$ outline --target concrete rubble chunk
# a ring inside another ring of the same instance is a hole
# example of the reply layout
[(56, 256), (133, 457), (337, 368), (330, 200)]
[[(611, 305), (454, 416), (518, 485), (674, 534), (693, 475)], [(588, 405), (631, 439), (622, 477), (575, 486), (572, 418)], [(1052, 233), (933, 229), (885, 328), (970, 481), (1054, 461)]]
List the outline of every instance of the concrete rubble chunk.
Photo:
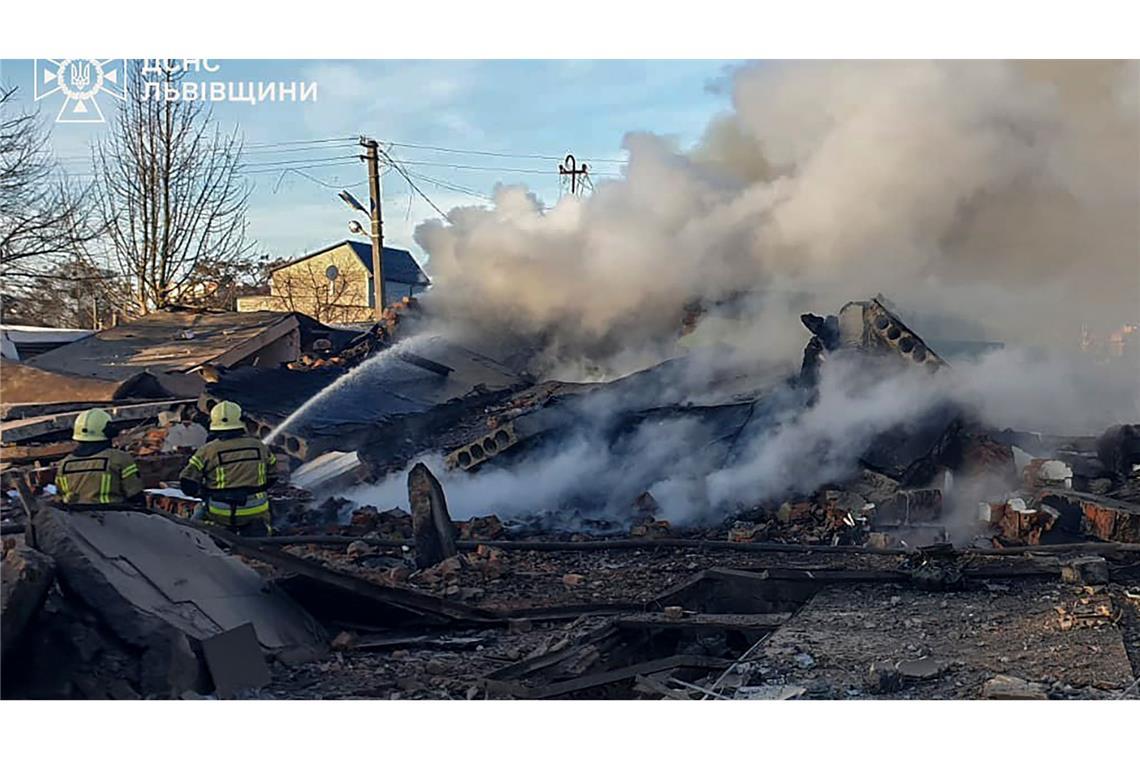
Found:
[(5, 552), (0, 570), (0, 618), (3, 622), (0, 626), (0, 656), (7, 657), (20, 641), (28, 626), (43, 604), (54, 578), (55, 564), (51, 557), (27, 546), (18, 546)]
[(1027, 488), (1034, 489), (1052, 487), (1068, 489), (1073, 486), (1073, 469), (1063, 461), (1052, 459), (1033, 459), (1025, 468), (1022, 473), (1023, 480)]
[(369, 473), (367, 467), (361, 462), (356, 452), (329, 451), (306, 462), (296, 469), (290, 477), (290, 485), (314, 493), (323, 494), (356, 484)]
[(894, 353), (917, 366), (922, 366), (932, 370), (946, 366), (946, 362), (933, 351), (929, 346), (878, 298), (867, 301), (853, 301), (843, 306), (838, 316), (838, 343), (843, 347), (871, 349)]
[(318, 656), (326, 650), (324, 631), (302, 608), (237, 558), (226, 554), (203, 532), (157, 515), (134, 512), (69, 512), (50, 507), (41, 509), (34, 520), (39, 547), (55, 560), (59, 581), (67, 595), (81, 601), (118, 640), (139, 653), (138, 689), (142, 695), (173, 697), (202, 683), (205, 667), (199, 654), (202, 641), (250, 622), (263, 649), (278, 657)]
[(270, 683), (271, 676), (252, 624), (247, 623), (202, 641), (201, 646), (217, 695), (223, 699), (235, 697), (243, 693), (262, 688)]
[(939, 677), (946, 669), (946, 663), (931, 657), (923, 657), (923, 658), (903, 660), (897, 664), (898, 671), (903, 677), (918, 680), (925, 680)]
[(902, 674), (894, 663), (886, 661), (879, 661), (871, 664), (864, 679), (864, 684), (868, 692), (875, 694), (889, 694), (897, 691), (902, 688)]
[(1048, 699), (1047, 689), (1044, 684), (1029, 681), (1017, 677), (1005, 675), (998, 675), (985, 682), (982, 688), (981, 695), (982, 699), (1001, 700), (1043, 700)]

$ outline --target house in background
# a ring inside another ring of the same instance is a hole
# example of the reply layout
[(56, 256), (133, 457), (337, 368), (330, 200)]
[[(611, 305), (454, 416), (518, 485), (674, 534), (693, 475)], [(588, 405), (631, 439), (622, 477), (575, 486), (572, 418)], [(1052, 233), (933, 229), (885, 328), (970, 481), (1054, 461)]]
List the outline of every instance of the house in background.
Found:
[[(343, 241), (294, 260), (271, 268), (268, 294), (240, 296), (237, 300), (237, 311), (242, 312), (265, 310), (301, 312), (326, 323), (346, 323), (372, 321), (374, 306), (371, 244), (357, 241)], [(407, 296), (417, 295), (430, 285), (429, 279), (409, 252), (402, 249), (383, 247), (383, 268), (387, 306)]]

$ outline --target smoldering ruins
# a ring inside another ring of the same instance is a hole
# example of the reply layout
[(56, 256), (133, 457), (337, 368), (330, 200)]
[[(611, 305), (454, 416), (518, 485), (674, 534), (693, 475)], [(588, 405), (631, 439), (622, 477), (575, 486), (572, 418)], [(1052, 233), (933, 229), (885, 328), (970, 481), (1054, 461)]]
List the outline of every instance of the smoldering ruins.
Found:
[[(764, 699), (953, 698), (1101, 699), (1140, 696), (1140, 391), (1140, 313), (1140, 68), (1134, 63), (866, 63), (757, 64), (725, 75), (734, 105), (690, 151), (652, 134), (629, 134), (625, 177), (546, 209), (525, 187), (500, 186), (490, 207), (458, 208), (417, 230), (434, 286), (370, 326), (326, 326), (299, 314), (160, 312), (4, 368), (4, 693), (6, 697), (251, 697)], [(242, 405), (249, 429), (277, 451), (284, 476), (272, 492), (275, 536), (252, 540), (188, 520), (196, 502), (176, 489), (187, 428), (221, 399)], [(148, 513), (68, 514), (52, 506), (52, 463), (67, 453), (73, 415), (90, 406), (112, 407), (118, 443), (135, 454), (147, 486)]]

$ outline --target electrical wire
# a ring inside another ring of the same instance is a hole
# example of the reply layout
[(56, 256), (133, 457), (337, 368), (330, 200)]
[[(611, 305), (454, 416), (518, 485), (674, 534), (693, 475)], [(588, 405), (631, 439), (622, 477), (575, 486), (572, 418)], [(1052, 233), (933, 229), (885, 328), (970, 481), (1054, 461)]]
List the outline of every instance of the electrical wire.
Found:
[(412, 190), (423, 198), (442, 218), (447, 219), (447, 214), (434, 203), (415, 183), (412, 178), (400, 163), (393, 159), (387, 151), (379, 148), (379, 152), (397, 172), (401, 174)]
[(280, 146), (341, 142), (358, 142), (358, 137), (332, 137), (328, 138), (299, 140), (278, 141), (274, 141), (258, 143), (250, 143), (243, 146), (249, 148), (255, 148), (275, 146)]
[(334, 162), (318, 163), (295, 167), (275, 167), (253, 168), (243, 168), (239, 169), (239, 174), (256, 174), (269, 172), (272, 173), (288, 170), (286, 169), (302, 170), (315, 169), (327, 167), (355, 165), (359, 162), (354, 157), (353, 159)]
[[(401, 159), (401, 163), (412, 166), (427, 166), (476, 171), (490, 171), (502, 173), (550, 175), (551, 170), (516, 167), (482, 166), (425, 161)], [(590, 171), (589, 173), (595, 176), (621, 177), (620, 173)]]
[[(553, 155), (514, 153), (466, 149), (393, 141), (385, 141), (386, 145), (415, 149), (449, 153), (487, 156), (495, 157), (561, 161), (566, 155)], [(577, 160), (598, 163), (609, 163), (624, 164), (628, 162), (624, 159), (582, 158)]]
[(358, 187), (367, 184), (367, 180), (362, 180), (351, 184), (341, 183), (333, 183), (327, 182), (304, 171), (291, 167), (287, 167), (282, 170), (280, 176), (275, 184), (272, 192), (276, 195), (279, 190), (282, 183), (288, 175), (295, 174), (307, 179), (323, 187), (331, 189), (342, 189)]
[(448, 190), (470, 196), (477, 199), (489, 202), (493, 201), (492, 197), (468, 188), (450, 183), (443, 180), (414, 172), (409, 171), (408, 174), (421, 181), (426, 182), (444, 190)]
[(319, 163), (346, 160), (359, 160), (358, 156), (354, 154), (345, 154), (338, 156), (331, 156), (318, 159), (310, 158), (302, 158), (263, 162), (247, 163), (243, 163), (242, 166), (254, 168), (259, 168), (271, 166), (277, 166), (318, 162)]

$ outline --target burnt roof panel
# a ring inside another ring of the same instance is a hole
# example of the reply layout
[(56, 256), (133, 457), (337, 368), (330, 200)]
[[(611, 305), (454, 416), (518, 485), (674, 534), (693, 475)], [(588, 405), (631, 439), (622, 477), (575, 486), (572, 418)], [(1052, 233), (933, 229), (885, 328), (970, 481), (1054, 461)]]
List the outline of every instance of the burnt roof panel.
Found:
[(221, 356), (283, 321), (294, 318), (293, 313), (273, 312), (217, 312), (183, 309), (170, 309), (156, 312), (108, 330), (104, 330), (30, 359), (25, 364), (41, 369), (115, 381), (124, 380), (147, 370), (153, 373), (182, 372)]

